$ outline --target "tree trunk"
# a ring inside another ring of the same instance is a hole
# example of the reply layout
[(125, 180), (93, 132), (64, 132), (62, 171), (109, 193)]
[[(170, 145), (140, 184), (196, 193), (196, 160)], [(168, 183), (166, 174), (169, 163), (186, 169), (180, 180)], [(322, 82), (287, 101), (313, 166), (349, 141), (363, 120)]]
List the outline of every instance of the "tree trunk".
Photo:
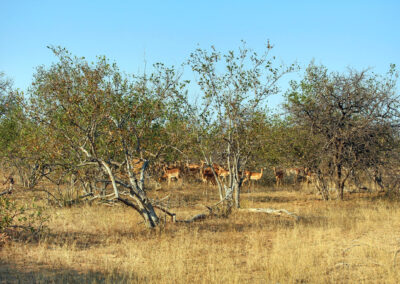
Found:
[(145, 190), (145, 172), (149, 163), (148, 160), (144, 160), (140, 173), (139, 181), (137, 180), (135, 175), (131, 166), (132, 162), (130, 158), (127, 155), (126, 159), (127, 163), (127, 169), (129, 177), (130, 184), (132, 188), (131, 191), (130, 196), (134, 199), (140, 210), (139, 212), (144, 219), (148, 228), (156, 227), (159, 223), (159, 219), (155, 211), (153, 206), (150, 201), (147, 197)]
[(336, 179), (337, 188), (339, 192), (339, 196), (342, 201), (344, 198), (344, 182), (342, 182), (342, 165), (339, 163), (336, 168), (337, 174)]
[(239, 176), (239, 173), (237, 169), (234, 174), (235, 174), (235, 176), (233, 180), (233, 186), (235, 197), (234, 195), (235, 205), (236, 208), (240, 208), (240, 198), (242, 183), (243, 185), (243, 180), (241, 176)]
[[(146, 227), (153, 228), (157, 226), (159, 222), (159, 219), (150, 201), (147, 197), (145, 191), (139, 186), (144, 184), (144, 172), (148, 163), (145, 163), (141, 171), (141, 179), (139, 183), (133, 175), (132, 171), (129, 171), (131, 186), (130, 195), (135, 203), (120, 197), (118, 188), (117, 183), (111, 169), (105, 161), (101, 161), (103, 168), (106, 172), (110, 178), (111, 184), (114, 190), (115, 197), (116, 199), (133, 208), (142, 216), (145, 222)], [(129, 166), (128, 165), (128, 170), (131, 170)]]
[(235, 181), (234, 183), (235, 201), (235, 206), (236, 208), (240, 208), (240, 190), (241, 192), (240, 182)]
[(159, 223), (159, 220), (155, 212), (153, 207), (150, 202), (146, 202), (135, 196), (134, 199), (136, 203), (137, 204), (135, 204), (128, 200), (120, 197), (117, 199), (126, 205), (133, 208), (134, 209), (141, 215), (144, 221), (147, 228), (152, 228), (156, 227)]
[(146, 227), (151, 228), (152, 228), (156, 227), (159, 223), (159, 219), (155, 212), (154, 208), (150, 202), (138, 202), (138, 203), (142, 210), (140, 212), (145, 221)]

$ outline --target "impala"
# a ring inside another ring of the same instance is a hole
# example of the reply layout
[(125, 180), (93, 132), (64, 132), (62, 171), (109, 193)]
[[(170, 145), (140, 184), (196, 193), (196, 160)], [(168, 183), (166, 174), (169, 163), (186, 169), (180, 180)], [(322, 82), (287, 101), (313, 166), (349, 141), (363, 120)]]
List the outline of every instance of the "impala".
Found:
[(250, 184), (250, 182), (253, 181), (255, 182), (261, 179), (263, 175), (263, 169), (262, 167), (260, 172), (255, 172), (245, 171), (245, 178), (243, 182), (249, 181), (249, 186)]
[(308, 185), (313, 184), (311, 183), (315, 182), (316, 178), (316, 174), (312, 172), (310, 168), (305, 168), (304, 171), (307, 184)]
[(223, 167), (219, 167), (218, 170), (217, 175), (225, 181), (226, 181), (226, 179), (229, 175), (229, 171), (224, 169)]
[(276, 167), (272, 167), (273, 169), (276, 180), (276, 186), (278, 186), (282, 184), (283, 176), (284, 178), (284, 170), (280, 169), (276, 169)]
[(212, 167), (206, 164), (206, 162), (202, 161), (201, 168), (201, 172), (205, 172), (207, 174), (213, 174), (213, 169), (214, 171), (218, 176), (219, 171), (221, 167), (218, 164), (214, 163), (213, 162)]
[(189, 164), (187, 161), (186, 166), (189, 170), (190, 171), (196, 171), (200, 170), (201, 166), (202, 165), (194, 164)]
[(204, 184), (208, 184), (210, 183), (214, 185), (216, 184), (215, 176), (214, 175), (211, 169), (204, 169), (204, 167), (201, 171), (201, 178)]
[(305, 168), (299, 167), (292, 167), (294, 168), (289, 168), (285, 170), (286, 174), (286, 175), (295, 177), (294, 178), (294, 183), (297, 183), (299, 176), (301, 176), (305, 175)]
[(186, 167), (188, 171), (191, 174), (195, 174), (193, 175), (199, 174), (201, 173), (201, 169), (202, 165), (194, 164), (189, 164), (187, 161), (186, 166)]
[(181, 172), (179, 168), (172, 168), (170, 169), (166, 167), (164, 167), (164, 172), (163, 176), (159, 179), (168, 179), (168, 185), (170, 185), (170, 183), (173, 178), (177, 180), (178, 182), (181, 177), (180, 178), (180, 174)]

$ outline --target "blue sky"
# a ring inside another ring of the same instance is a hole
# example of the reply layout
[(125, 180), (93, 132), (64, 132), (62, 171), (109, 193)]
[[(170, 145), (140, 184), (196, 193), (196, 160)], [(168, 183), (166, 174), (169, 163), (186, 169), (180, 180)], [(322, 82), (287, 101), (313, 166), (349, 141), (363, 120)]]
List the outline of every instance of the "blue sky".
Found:
[[(236, 49), (244, 39), (248, 46), (256, 50), (262, 50), (268, 39), (275, 47), (272, 53), (287, 64), (297, 61), (301, 66), (305, 66), (313, 59), (318, 63), (324, 64), (332, 71), (343, 71), (348, 67), (359, 69), (370, 67), (377, 73), (387, 72), (390, 63), (400, 64), (400, 1), (207, 1), (34, 1), (0, 0), (0, 70), (13, 80), (15, 86), (25, 91), (31, 82), (35, 67), (42, 65), (48, 65), (56, 59), (45, 46), (52, 45), (65, 47), (75, 55), (84, 56), (91, 60), (97, 55), (105, 55), (119, 65), (122, 70), (130, 73), (143, 71), (145, 59), (148, 65), (157, 62), (161, 62), (171, 65), (180, 65), (198, 46), (206, 48), (212, 45), (221, 50)], [(272, 99), (272, 104), (278, 104), (282, 99), (278, 96)], [(282, 89), (287, 88), (287, 80), (282, 80)]]

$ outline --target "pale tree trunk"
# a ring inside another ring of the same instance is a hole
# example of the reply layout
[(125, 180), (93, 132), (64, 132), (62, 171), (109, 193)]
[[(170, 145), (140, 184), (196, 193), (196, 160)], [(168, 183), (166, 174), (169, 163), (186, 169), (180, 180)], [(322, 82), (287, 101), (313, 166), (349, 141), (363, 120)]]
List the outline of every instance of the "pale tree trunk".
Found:
[(217, 183), (220, 199), (220, 200), (224, 200), (225, 198), (226, 192), (223, 187), (223, 185), (217, 174), (214, 169), (213, 164), (213, 159), (212, 161), (211, 157), (207, 157), (203, 151), (203, 156), (207, 165), (209, 165), (210, 168), (212, 172)]
[[(138, 181), (134, 175), (130, 164), (130, 160), (128, 159), (127, 167), (129, 175), (130, 184), (125, 184), (121, 181), (117, 181), (113, 172), (111, 168), (108, 163), (102, 160), (98, 159), (100, 165), (102, 170), (107, 174), (110, 180), (112, 187), (114, 191), (114, 198), (128, 206), (133, 208), (141, 215), (144, 220), (146, 227), (151, 228), (156, 227), (159, 223), (159, 219), (150, 200), (148, 199), (146, 194), (144, 190), (144, 173), (148, 165), (148, 161), (145, 161), (141, 170), (140, 181)], [(120, 195), (118, 183), (125, 188), (130, 189), (129, 195), (132, 199), (132, 201), (122, 197)], [(81, 149), (88, 157), (92, 157), (82, 146)]]
[[(229, 141), (227, 147), (227, 157), (229, 173), (229, 191), (231, 195), (232, 193), (231, 200), (228, 202), (234, 202), (236, 208), (240, 208), (240, 191), (241, 187), (239, 174), (238, 170), (239, 164), (239, 162), (237, 158), (232, 151), (231, 145), (232, 143), (232, 135), (230, 132), (229, 137)], [(231, 120), (230, 123), (232, 123)]]
[(239, 182), (235, 181), (234, 185), (235, 199), (234, 198), (235, 202), (235, 206), (236, 208), (240, 208), (240, 193), (241, 189), (240, 184)]
[(236, 208), (240, 208), (240, 198), (242, 182), (243, 181), (241, 176), (239, 173), (240, 164), (239, 163), (239, 158), (235, 157), (234, 161), (233, 162), (233, 177), (234, 175), (233, 182), (234, 198), (235, 206)]
[(132, 188), (130, 195), (137, 203), (139, 207), (145, 214), (144, 218), (147, 220), (147, 225), (153, 227), (157, 226), (159, 222), (159, 219), (156, 213), (152, 204), (148, 198), (145, 192), (145, 182), (144, 184), (145, 176), (145, 172), (147, 168), (148, 164), (147, 160), (144, 161), (142, 168), (140, 172), (140, 177), (139, 182), (136, 178), (131, 168), (131, 161), (128, 159), (127, 167), (129, 175), (129, 178)]

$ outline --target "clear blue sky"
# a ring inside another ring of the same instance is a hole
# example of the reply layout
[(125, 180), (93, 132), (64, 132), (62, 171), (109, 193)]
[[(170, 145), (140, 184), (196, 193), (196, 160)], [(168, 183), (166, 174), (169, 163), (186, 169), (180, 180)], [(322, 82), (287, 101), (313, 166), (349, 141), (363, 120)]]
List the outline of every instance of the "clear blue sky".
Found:
[[(268, 39), (275, 46), (273, 54), (286, 63), (297, 62), (305, 67), (314, 57), (316, 63), (323, 63), (332, 71), (343, 71), (349, 66), (359, 69), (372, 67), (375, 72), (382, 73), (387, 71), (390, 63), (400, 64), (400, 1), (233, 1), (166, 1), (44, 1), (0, 0), (0, 70), (13, 80), (15, 86), (25, 91), (31, 82), (36, 66), (47, 65), (56, 60), (46, 45), (59, 45), (65, 47), (75, 55), (84, 56), (91, 60), (97, 55), (105, 55), (119, 65), (121, 70), (131, 73), (143, 70), (145, 58), (148, 65), (159, 61), (171, 65), (180, 65), (198, 45), (205, 48), (213, 45), (222, 50), (234, 49), (239, 46), (241, 40), (245, 40), (252, 49), (261, 50)], [(279, 95), (274, 102), (279, 102)], [(282, 87), (286, 86), (283, 80)]]

